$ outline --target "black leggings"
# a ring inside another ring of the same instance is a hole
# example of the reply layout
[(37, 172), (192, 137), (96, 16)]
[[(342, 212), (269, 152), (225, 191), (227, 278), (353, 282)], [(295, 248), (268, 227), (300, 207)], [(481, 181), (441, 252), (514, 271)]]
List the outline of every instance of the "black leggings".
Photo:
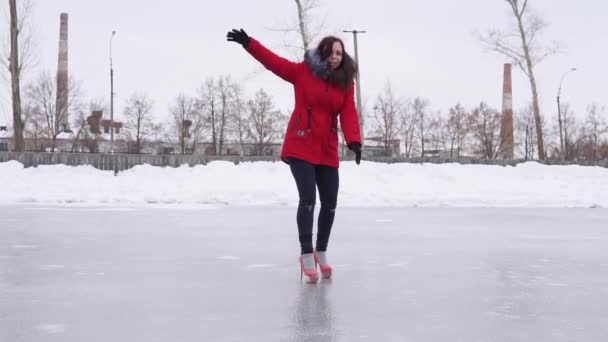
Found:
[(339, 185), (339, 176), (337, 168), (321, 165), (315, 165), (303, 160), (293, 158), (289, 158), (289, 164), (297, 186), (299, 195), (299, 204), (297, 214), (297, 223), (299, 234), (299, 239), (302, 253), (313, 253), (313, 232), (314, 210), (316, 199), (316, 188), (318, 188), (321, 205), (318, 221), (318, 227), (316, 245), (316, 251), (326, 251), (334, 219)]

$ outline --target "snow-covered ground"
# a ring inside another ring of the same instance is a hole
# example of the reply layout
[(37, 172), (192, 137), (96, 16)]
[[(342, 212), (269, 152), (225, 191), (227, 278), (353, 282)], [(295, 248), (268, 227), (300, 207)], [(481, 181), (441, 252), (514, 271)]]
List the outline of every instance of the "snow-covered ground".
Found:
[[(288, 166), (281, 162), (259, 162), (235, 164), (228, 162), (212, 162), (204, 166), (172, 168), (162, 168), (143, 165), (120, 173), (115, 177), (112, 172), (98, 170), (88, 166), (72, 167), (60, 165), (25, 168), (19, 162), (0, 163), (0, 203), (8, 204), (24, 202), (45, 203), (64, 203), (90, 205), (180, 205), (184, 206), (219, 205), (249, 206), (254, 205), (296, 205), (298, 200), (297, 191)], [(390, 164), (365, 162), (358, 166), (353, 162), (342, 162), (340, 170), (339, 207), (370, 207), (374, 206), (425, 207), (451, 206), (466, 207), (608, 207), (608, 169), (599, 167), (569, 166), (549, 166), (531, 162), (512, 167), (450, 164)]]

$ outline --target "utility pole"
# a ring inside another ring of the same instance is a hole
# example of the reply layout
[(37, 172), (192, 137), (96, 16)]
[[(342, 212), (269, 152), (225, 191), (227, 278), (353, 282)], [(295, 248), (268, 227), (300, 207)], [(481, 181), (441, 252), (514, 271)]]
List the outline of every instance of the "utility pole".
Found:
[(356, 30), (345, 30), (342, 32), (349, 33), (353, 33), (354, 40), (355, 58), (355, 62), (357, 63), (356, 86), (356, 101), (357, 111), (359, 115), (361, 142), (362, 146), (364, 145), (363, 140), (364, 142), (364, 116), (362, 112), (361, 101), (361, 97), (360, 74), (360, 69), (358, 53), (358, 46), (357, 35), (360, 33), (366, 33), (366, 31)]
[(111, 146), (111, 153), (114, 153), (114, 122), (113, 117), (114, 107), (113, 96), (114, 98), (113, 83), (113, 77), (112, 54), (112, 41), (116, 33), (116, 31), (112, 31), (112, 33), (110, 41), (110, 64), (111, 92), (111, 96), (110, 101), (111, 99), (110, 112), (110, 124)]
[(571, 72), (576, 71), (576, 68), (573, 68), (568, 71), (564, 73), (561, 79), (557, 95), (558, 117), (560, 140), (561, 160), (565, 160), (565, 155), (567, 152), (565, 148), (564, 142), (561, 113), (560, 100), (561, 90), (564, 79), (567, 74)]

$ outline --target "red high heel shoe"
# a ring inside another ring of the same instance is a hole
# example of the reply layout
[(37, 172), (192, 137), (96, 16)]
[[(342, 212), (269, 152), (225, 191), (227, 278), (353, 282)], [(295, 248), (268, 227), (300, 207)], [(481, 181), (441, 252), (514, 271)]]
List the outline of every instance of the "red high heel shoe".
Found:
[(318, 265), (322, 274), (322, 278), (327, 279), (331, 278), (332, 274), (332, 267), (328, 264), (323, 264), (319, 263), (319, 258), (317, 252), (318, 251), (314, 251), (314, 256), (315, 264), (319, 264)]
[(305, 269), (304, 267), (303, 260), (302, 256), (299, 257), (299, 261), (301, 268), (300, 279), (302, 282), (303, 275), (306, 275), (308, 279), (307, 282), (310, 283), (316, 283), (318, 280), (318, 274), (316, 268), (316, 261), (315, 264), (315, 268), (313, 269)]

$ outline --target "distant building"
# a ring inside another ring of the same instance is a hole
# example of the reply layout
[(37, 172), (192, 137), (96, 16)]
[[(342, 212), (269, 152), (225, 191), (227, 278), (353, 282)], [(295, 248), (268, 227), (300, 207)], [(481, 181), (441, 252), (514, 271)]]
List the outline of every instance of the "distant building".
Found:
[(364, 147), (362, 152), (365, 157), (396, 157), (400, 156), (400, 139), (393, 139), (388, 142), (388, 150), (385, 146), (384, 139), (381, 137), (368, 137), (364, 139), (374, 144), (366, 143)]
[(12, 149), (12, 145), (11, 141), (12, 135), (9, 131), (8, 133), (8, 127), (6, 126), (0, 126), (0, 151), (8, 151)]

